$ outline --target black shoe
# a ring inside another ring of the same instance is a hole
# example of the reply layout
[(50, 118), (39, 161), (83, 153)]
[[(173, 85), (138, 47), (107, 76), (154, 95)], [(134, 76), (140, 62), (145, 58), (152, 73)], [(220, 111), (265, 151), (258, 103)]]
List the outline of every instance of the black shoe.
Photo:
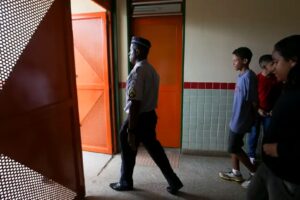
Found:
[(133, 187), (132, 186), (122, 185), (121, 183), (117, 182), (116, 183), (112, 183), (109, 185), (113, 190), (120, 191), (129, 191), (133, 190)]
[(168, 192), (174, 195), (176, 195), (179, 190), (183, 187), (183, 185), (180, 181), (179, 183), (173, 186), (168, 186), (167, 189)]

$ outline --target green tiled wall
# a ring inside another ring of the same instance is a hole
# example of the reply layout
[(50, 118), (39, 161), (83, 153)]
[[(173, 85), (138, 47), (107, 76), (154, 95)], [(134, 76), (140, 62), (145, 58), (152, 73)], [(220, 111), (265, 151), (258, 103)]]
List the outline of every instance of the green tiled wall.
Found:
[[(183, 102), (182, 129), (182, 149), (187, 150), (212, 151), (219, 151), (223, 152), (227, 150), (228, 130), (228, 126), (231, 115), (233, 96), (233, 90), (199, 89), (184, 89)], [(121, 89), (120, 92), (121, 97), (120, 108), (122, 122), (125, 118), (126, 114), (123, 110), (125, 99), (125, 89)]]
[(228, 130), (228, 126), (231, 115), (232, 104), (233, 98), (233, 90), (222, 90), (208, 89), (204, 90), (194, 89), (185, 89), (183, 99), (183, 111), (182, 144), (182, 149), (189, 150), (218, 151), (226, 151), (227, 147)]

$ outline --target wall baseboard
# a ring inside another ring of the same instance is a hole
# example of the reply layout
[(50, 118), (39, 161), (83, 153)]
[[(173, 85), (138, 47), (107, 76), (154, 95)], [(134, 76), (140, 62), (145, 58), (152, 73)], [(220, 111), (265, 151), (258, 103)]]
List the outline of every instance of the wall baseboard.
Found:
[(215, 151), (199, 150), (183, 149), (180, 151), (184, 154), (197, 155), (205, 156), (222, 157), (229, 157), (230, 155), (229, 153), (222, 151)]

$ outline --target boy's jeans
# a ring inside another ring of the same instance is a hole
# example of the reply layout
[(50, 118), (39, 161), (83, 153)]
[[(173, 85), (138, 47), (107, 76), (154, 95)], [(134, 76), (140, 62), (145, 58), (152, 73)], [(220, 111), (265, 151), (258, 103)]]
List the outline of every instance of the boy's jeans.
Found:
[(261, 117), (263, 116), (258, 115), (256, 119), (255, 123), (252, 127), (250, 132), (247, 137), (248, 155), (248, 156), (252, 158), (256, 158), (256, 150), (260, 133), (260, 127), (262, 124), (263, 130), (263, 134), (265, 134), (265, 133), (268, 128), (270, 124), (271, 118), (271, 116)]

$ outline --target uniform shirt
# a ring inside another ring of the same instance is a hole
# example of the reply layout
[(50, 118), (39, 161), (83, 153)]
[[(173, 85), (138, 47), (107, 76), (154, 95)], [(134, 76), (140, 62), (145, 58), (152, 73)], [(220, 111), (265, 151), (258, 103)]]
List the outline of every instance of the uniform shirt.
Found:
[(159, 76), (153, 67), (145, 60), (137, 62), (127, 78), (126, 87), (126, 105), (124, 109), (129, 114), (129, 109), (131, 105), (131, 100), (137, 100), (141, 102), (140, 107), (140, 113), (144, 112), (148, 112), (154, 110), (157, 106), (158, 97), (159, 83)]
[(230, 123), (230, 130), (236, 133), (244, 133), (248, 132), (253, 124), (254, 120), (255, 113), (256, 113), (253, 107), (253, 103), (257, 103), (258, 99), (257, 94), (257, 81), (256, 74), (251, 70), (247, 69), (243, 74), (239, 74), (238, 76), (234, 94), (233, 107), (232, 111), (232, 115)]

